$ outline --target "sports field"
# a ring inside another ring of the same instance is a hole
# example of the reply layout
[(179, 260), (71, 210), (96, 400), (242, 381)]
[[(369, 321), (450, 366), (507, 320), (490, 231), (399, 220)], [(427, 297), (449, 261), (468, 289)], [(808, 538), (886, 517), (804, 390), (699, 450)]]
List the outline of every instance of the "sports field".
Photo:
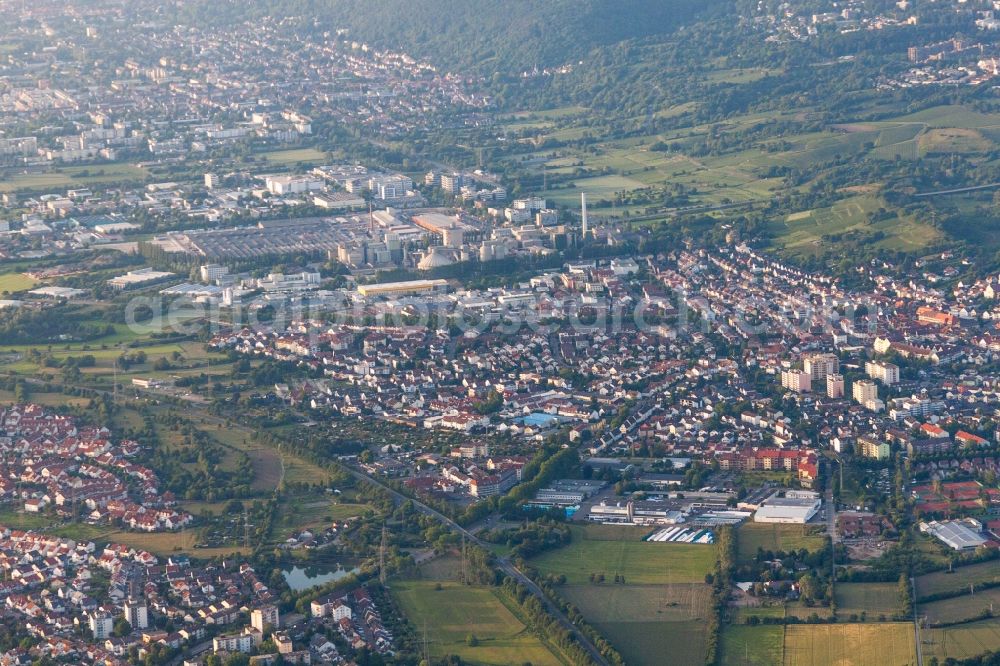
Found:
[(641, 540), (642, 532), (635, 532), (628, 540), (606, 540), (600, 531), (587, 527), (573, 527), (573, 541), (568, 546), (546, 552), (530, 562), (544, 574), (565, 575), (569, 584), (582, 585), (590, 584), (591, 574), (604, 575), (607, 585), (612, 583), (616, 574), (625, 576), (626, 583), (635, 585), (704, 582), (705, 574), (712, 570), (716, 558), (714, 546), (670, 543), (649, 543)]
[[(464, 663), (500, 666), (530, 662), (534, 666), (560, 666), (560, 660), (504, 606), (488, 587), (466, 586), (453, 582), (404, 581), (392, 583), (391, 590), (411, 624), (422, 639), (425, 629), (430, 653), (434, 658), (457, 654)], [(479, 643), (474, 647), (469, 645), (470, 634)], [(439, 583), (442, 589), (434, 589)]]
[(322, 151), (312, 148), (304, 148), (300, 149), (294, 149), (274, 151), (262, 153), (259, 155), (266, 158), (268, 163), (285, 166), (300, 163), (318, 163), (326, 160), (326, 154)]
[(783, 662), (785, 666), (829, 666), (833, 664), (845, 666), (909, 666), (916, 663), (914, 628), (912, 623), (881, 623), (877, 624), (841, 624), (787, 625), (785, 629), (784, 652)]

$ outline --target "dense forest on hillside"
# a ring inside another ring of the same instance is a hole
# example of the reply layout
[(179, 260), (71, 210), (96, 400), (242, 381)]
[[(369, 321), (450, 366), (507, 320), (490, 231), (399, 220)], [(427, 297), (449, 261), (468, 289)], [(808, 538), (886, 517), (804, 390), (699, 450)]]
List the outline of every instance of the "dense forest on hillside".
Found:
[[(665, 107), (697, 99), (701, 106), (688, 121), (715, 122), (731, 114), (801, 106), (824, 107), (834, 115), (827, 120), (852, 118), (871, 94), (875, 77), (907, 67), (906, 50), (914, 38), (911, 31), (897, 27), (847, 34), (823, 33), (808, 42), (766, 42), (751, 18), (759, 4), (754, 0), (724, 0), (707, 4), (696, 0), (518, 0), (498, 2), (487, 0), (264, 0), (256, 2), (198, 0), (162, 10), (173, 20), (205, 24), (294, 17), (282, 25), (299, 33), (341, 35), (378, 47), (399, 50), (432, 63), (442, 71), (482, 77), (499, 109), (541, 109), (573, 104), (614, 112), (611, 119), (622, 121), (621, 131), (638, 121), (645, 132), (663, 130), (663, 126), (649, 127), (653, 115)], [(972, 16), (916, 7), (922, 41), (931, 42), (973, 30)], [(720, 67), (766, 69), (769, 75), (738, 86), (706, 76)], [(570, 65), (560, 74), (525, 76), (526, 71)], [(906, 92), (897, 92), (895, 101), (905, 108), (911, 103)], [(928, 89), (918, 96), (927, 103)]]
[[(486, 163), (504, 178), (512, 196), (544, 192), (563, 206), (578, 191), (591, 190), (595, 214), (614, 215), (617, 207), (648, 216), (661, 209), (753, 199), (756, 209), (734, 224), (745, 234), (804, 263), (836, 262), (846, 253), (922, 251), (963, 242), (986, 264), (1000, 264), (1000, 248), (993, 233), (996, 203), (986, 191), (958, 201), (914, 198), (914, 193), (995, 182), (1000, 176), (1000, 136), (995, 129), (1000, 106), (993, 85), (912, 85), (909, 49), (963, 37), (984, 45), (947, 63), (972, 69), (996, 42), (996, 34), (976, 27), (977, 7), (923, 2), (901, 8), (892, 0), (865, 0), (868, 16), (879, 14), (878, 29), (846, 29), (834, 22), (816, 26), (811, 16), (832, 9), (825, 0), (805, 0), (790, 9), (778, 0), (722, 0), (708, 4), (689, 0), (510, 0), (296, 0), (255, 2), (192, 0), (160, 9), (160, 18), (200, 25), (258, 22), (295, 37), (359, 42), (425, 59), (440, 71), (460, 75), (493, 102), (486, 111), (453, 109), (389, 141), (327, 118), (315, 117), (314, 137), (326, 151), (350, 146), (350, 157), (409, 171), (429, 166), (428, 158), (465, 169)], [(780, 221), (811, 212), (826, 221), (813, 232)], [(774, 28), (798, 20), (810, 25), (809, 37)], [(837, 205), (865, 210), (863, 220), (839, 219)], [(717, 210), (716, 221), (730, 216)]]
[(583, 59), (592, 49), (625, 41), (669, 33), (705, 11), (734, 6), (731, 0), (709, 3), (692, 0), (492, 0), (301, 0), (263, 1), (249, 4), (241, 0), (209, 2), (200, 1), (181, 7), (179, 17), (207, 21), (237, 21), (258, 16), (312, 16), (319, 31), (347, 29), (349, 37), (378, 47), (402, 50), (414, 56), (427, 59), (447, 71), (477, 74), (486, 78), (512, 76), (537, 68), (557, 67)]

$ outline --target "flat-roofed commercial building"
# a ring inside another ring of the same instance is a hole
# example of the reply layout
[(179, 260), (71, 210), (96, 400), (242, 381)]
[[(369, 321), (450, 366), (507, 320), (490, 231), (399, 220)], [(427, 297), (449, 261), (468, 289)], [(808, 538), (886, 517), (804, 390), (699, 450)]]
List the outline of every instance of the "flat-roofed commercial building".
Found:
[(764, 501), (754, 514), (754, 522), (772, 523), (805, 524), (818, 513), (822, 503), (819, 497), (814, 493), (789, 493), (784, 497), (773, 496)]
[(108, 285), (113, 289), (121, 291), (153, 284), (175, 277), (175, 273), (156, 271), (151, 268), (145, 268), (135, 271), (131, 271), (124, 275), (108, 280)]
[(379, 296), (395, 296), (446, 291), (448, 284), (446, 280), (435, 279), (433, 280), (419, 280), (363, 285), (358, 285), (358, 292), (364, 297)]
[(982, 523), (972, 518), (966, 518), (961, 520), (921, 523), (919, 527), (921, 531), (932, 535), (956, 551), (974, 550), (988, 541), (982, 534)]

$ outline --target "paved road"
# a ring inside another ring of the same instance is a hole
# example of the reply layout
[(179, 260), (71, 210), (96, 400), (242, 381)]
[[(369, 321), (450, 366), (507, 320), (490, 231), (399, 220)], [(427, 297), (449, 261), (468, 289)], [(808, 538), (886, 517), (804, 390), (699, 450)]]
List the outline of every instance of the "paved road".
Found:
[(1000, 187), (1000, 183), (990, 183), (981, 185), (956, 188), (946, 190), (942, 190), (913, 194), (914, 198), (953, 194)]
[[(739, 202), (733, 202), (725, 204), (711, 204), (664, 208), (652, 213), (647, 213), (626, 217), (619, 215), (614, 217), (597, 212), (589, 211), (590, 219), (602, 222), (606, 222), (610, 220), (616, 221), (637, 222), (665, 219), (667, 217), (675, 217), (681, 214), (689, 214), (699, 212), (709, 212), (734, 208), (749, 207), (766, 202), (760, 199)], [(570, 210), (570, 214), (577, 218), (581, 217), (580, 211)]]
[[(506, 558), (496, 556), (497, 566), (502, 572), (523, 585), (544, 604), (548, 612), (573, 634), (577, 641), (588, 653), (595, 663), (604, 666), (610, 666), (593, 643), (565, 615), (556, 605), (551, 602), (538, 585), (516, 567)], [(378, 486), (386, 491), (398, 501), (411, 501), (420, 512), (432, 517), (454, 530), (476, 545), (486, 548), (485, 544), (472, 532), (459, 525), (443, 514), (418, 500), (403, 495), (378, 480), (351, 466), (343, 465), (351, 474), (360, 480)]]

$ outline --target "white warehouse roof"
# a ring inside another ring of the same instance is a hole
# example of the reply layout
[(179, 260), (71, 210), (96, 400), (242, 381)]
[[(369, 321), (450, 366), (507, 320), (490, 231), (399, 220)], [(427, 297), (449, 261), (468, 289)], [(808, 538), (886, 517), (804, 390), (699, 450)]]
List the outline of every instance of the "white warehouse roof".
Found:
[(754, 522), (775, 523), (794, 523), (803, 524), (809, 521), (819, 510), (821, 506), (821, 500), (817, 498), (806, 498), (770, 497), (754, 514)]

